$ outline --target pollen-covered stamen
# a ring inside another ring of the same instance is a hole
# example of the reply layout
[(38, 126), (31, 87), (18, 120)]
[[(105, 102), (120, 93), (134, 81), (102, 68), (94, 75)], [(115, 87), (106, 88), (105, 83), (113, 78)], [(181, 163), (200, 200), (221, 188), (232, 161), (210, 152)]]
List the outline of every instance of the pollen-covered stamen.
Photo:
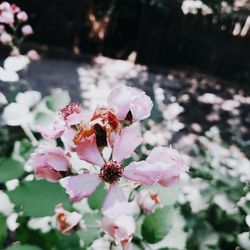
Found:
[(117, 182), (122, 177), (123, 169), (123, 168), (120, 162), (114, 161), (107, 161), (103, 166), (100, 171), (99, 177), (104, 181), (111, 184)]
[(69, 116), (74, 113), (78, 114), (81, 112), (80, 108), (80, 104), (78, 103), (72, 103), (63, 108), (59, 110), (59, 114), (62, 115), (63, 119), (66, 120), (68, 116)]

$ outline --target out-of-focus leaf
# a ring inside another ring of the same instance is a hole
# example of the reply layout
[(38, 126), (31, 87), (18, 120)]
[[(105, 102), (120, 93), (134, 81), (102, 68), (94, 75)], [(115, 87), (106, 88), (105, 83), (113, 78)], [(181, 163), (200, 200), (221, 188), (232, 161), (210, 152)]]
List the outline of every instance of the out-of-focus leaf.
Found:
[(80, 241), (79, 237), (77, 233), (74, 233), (70, 235), (64, 235), (57, 231), (57, 240), (55, 248), (58, 250), (64, 249), (67, 250), (77, 250), (81, 249), (80, 245)]
[(100, 210), (101, 208), (106, 195), (106, 192), (104, 183), (101, 183), (98, 187), (93, 195), (89, 198), (88, 199), (88, 203), (89, 207), (93, 210), (97, 209)]
[(70, 209), (71, 205), (68, 201), (68, 197), (62, 187), (57, 183), (52, 183), (45, 181), (37, 181), (36, 180), (29, 182), (24, 182), (14, 190), (9, 192), (9, 196), (12, 202), (16, 205), (22, 207), (25, 215), (30, 216), (37, 217), (50, 216), (54, 214), (54, 209), (57, 204), (62, 203), (66, 209)]
[(156, 243), (160, 241), (167, 235), (170, 230), (171, 229), (174, 217), (174, 211), (172, 206), (164, 206), (166, 207), (156, 209), (154, 213), (147, 215), (144, 220), (141, 229), (142, 235), (145, 240), (150, 243)]
[(0, 182), (4, 182), (13, 179), (18, 178), (24, 173), (24, 169), (21, 163), (17, 161), (10, 158), (0, 158), (0, 170), (1, 174), (0, 175)]
[(91, 227), (84, 229), (79, 230), (78, 233), (79, 237), (84, 241), (84, 249), (87, 249), (92, 243), (95, 240), (99, 237), (100, 237), (100, 233), (98, 229), (98, 226), (100, 222), (102, 217), (100, 213), (85, 213), (83, 216), (83, 218), (87, 226), (88, 225), (97, 226), (97, 228), (93, 227)]
[(6, 219), (1, 213), (0, 216), (0, 246), (4, 243), (7, 237), (7, 230)]
[(55, 112), (67, 105), (70, 101), (70, 97), (67, 91), (60, 91), (46, 98), (46, 104), (49, 109)]
[(37, 125), (44, 126), (48, 126), (49, 123), (50, 125), (53, 121), (54, 120), (54, 116), (51, 114), (43, 112), (38, 112), (37, 114), (36, 112), (35, 119), (35, 124)]
[(28, 245), (24, 245), (16, 244), (18, 245), (14, 245), (7, 248), (4, 250), (42, 250), (42, 249), (36, 246)]

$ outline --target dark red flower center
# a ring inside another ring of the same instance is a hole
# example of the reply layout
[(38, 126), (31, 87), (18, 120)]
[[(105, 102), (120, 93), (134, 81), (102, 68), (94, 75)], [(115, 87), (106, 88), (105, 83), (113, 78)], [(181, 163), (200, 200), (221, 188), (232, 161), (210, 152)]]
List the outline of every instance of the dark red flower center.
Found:
[(111, 184), (117, 182), (122, 176), (123, 168), (120, 162), (114, 161), (107, 161), (103, 166), (100, 171), (99, 177), (104, 181)]

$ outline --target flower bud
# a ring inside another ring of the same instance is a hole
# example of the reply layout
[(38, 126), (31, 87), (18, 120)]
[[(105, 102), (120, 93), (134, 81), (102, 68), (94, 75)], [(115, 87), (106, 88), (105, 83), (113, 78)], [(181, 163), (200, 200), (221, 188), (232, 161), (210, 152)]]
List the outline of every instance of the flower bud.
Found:
[(31, 26), (29, 25), (24, 25), (22, 28), (22, 32), (24, 36), (28, 36), (33, 34), (33, 30)]
[(70, 212), (64, 209), (63, 208), (61, 204), (58, 204), (55, 209), (56, 215), (55, 214), (56, 221), (56, 225), (59, 231), (66, 235), (69, 235), (76, 229), (80, 226), (80, 222), (82, 217), (79, 213), (75, 212)]
[(10, 45), (12, 42), (12, 38), (10, 34), (9, 36), (9, 34), (4, 32), (4, 33), (1, 34), (0, 39), (1, 43), (5, 45)]
[(24, 11), (22, 11), (17, 14), (17, 19), (21, 22), (26, 22), (28, 20), (28, 16), (26, 12)]
[(138, 202), (139, 206), (144, 213), (149, 213), (153, 212), (155, 208), (159, 205), (160, 201), (157, 193), (155, 193), (150, 190), (142, 190), (139, 194), (138, 198)]

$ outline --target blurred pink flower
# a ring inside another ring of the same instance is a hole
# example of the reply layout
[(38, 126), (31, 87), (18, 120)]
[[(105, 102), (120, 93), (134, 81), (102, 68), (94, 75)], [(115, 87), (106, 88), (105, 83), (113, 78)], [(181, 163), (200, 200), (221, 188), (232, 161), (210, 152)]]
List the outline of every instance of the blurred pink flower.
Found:
[(55, 208), (56, 215), (55, 216), (56, 220), (56, 224), (59, 231), (66, 235), (69, 235), (76, 229), (80, 226), (80, 222), (82, 218), (81, 214), (80, 214), (76, 212), (70, 212), (64, 209), (63, 208), (61, 204), (58, 204)]
[(4, 23), (10, 25), (12, 25), (14, 22), (14, 14), (11, 12), (5, 10), (1, 12), (0, 15), (0, 23)]
[(116, 244), (121, 244), (124, 250), (125, 249), (129, 249), (129, 244), (131, 241), (134, 233), (136, 229), (136, 225), (132, 215), (132, 207), (126, 200), (124, 201), (115, 202), (114, 205), (103, 211), (104, 217), (101, 226), (103, 230), (109, 234), (112, 239), (113, 240), (114, 240)]
[(2, 34), (5, 30), (5, 29), (4, 25), (0, 25), (0, 34)]
[(39, 61), (41, 58), (37, 51), (35, 50), (31, 50), (29, 51), (28, 51), (27, 55), (30, 60), (33, 61)]
[(17, 15), (17, 19), (21, 22), (26, 22), (28, 20), (28, 16), (26, 12), (24, 11), (20, 11)]
[(0, 42), (5, 45), (10, 45), (12, 42), (12, 38), (10, 34), (9, 36), (9, 34), (5, 32), (1, 34), (0, 38)]
[(43, 146), (45, 147), (38, 147), (35, 151), (31, 156), (27, 163), (29, 165), (34, 169), (37, 179), (45, 179), (51, 182), (55, 182), (60, 179), (62, 178), (62, 172), (64, 172), (68, 170), (69, 166), (67, 158), (64, 153), (64, 149), (57, 147), (58, 148), (53, 148), (47, 147)]
[(138, 196), (138, 203), (141, 210), (145, 213), (149, 213), (153, 212), (155, 208), (159, 205), (160, 201), (157, 193), (154, 193), (153, 191), (145, 189), (147, 190), (141, 190)]
[(110, 107), (114, 108), (115, 112), (116, 110), (117, 115), (120, 120), (126, 120), (130, 122), (136, 122), (145, 119), (149, 117), (153, 106), (153, 104), (149, 96), (148, 96), (143, 92), (127, 86), (120, 85), (120, 86), (113, 88), (111, 92), (108, 97), (108, 103)]
[(142, 184), (151, 185), (155, 183), (158, 183), (163, 186), (169, 186), (178, 182), (181, 174), (189, 169), (185, 161), (177, 151), (171, 148), (161, 147), (155, 147), (151, 152), (145, 161), (135, 162), (130, 163), (124, 170), (123, 176), (131, 180), (138, 182)]
[(28, 36), (33, 34), (33, 30), (31, 26), (29, 25), (24, 25), (21, 30), (22, 30), (22, 32), (24, 36)]

